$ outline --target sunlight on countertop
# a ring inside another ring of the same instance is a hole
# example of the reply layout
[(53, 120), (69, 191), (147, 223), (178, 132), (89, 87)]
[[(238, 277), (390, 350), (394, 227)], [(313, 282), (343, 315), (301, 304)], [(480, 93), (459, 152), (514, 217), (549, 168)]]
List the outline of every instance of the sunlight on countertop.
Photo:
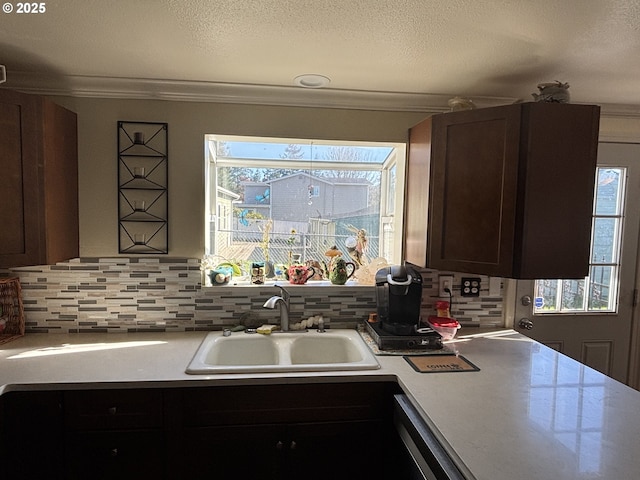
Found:
[(76, 353), (118, 349), (138, 347), (165, 344), (168, 342), (160, 341), (127, 341), (129, 342), (111, 343), (74, 344), (64, 344), (60, 346), (43, 348), (27, 351), (6, 358), (9, 359), (17, 359), (38, 357)]

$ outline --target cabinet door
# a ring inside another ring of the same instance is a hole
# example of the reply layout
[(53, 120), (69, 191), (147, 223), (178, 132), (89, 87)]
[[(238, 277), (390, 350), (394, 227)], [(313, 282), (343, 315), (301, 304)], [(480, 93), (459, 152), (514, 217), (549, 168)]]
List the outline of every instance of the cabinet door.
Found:
[(41, 248), (39, 220), (40, 216), (41, 190), (38, 173), (38, 115), (37, 102), (34, 97), (7, 90), (0, 90), (0, 191), (2, 195), (2, 207), (0, 213), (0, 267), (35, 264), (41, 255)]
[[(183, 431), (180, 447), (182, 451), (180, 466), (195, 474), (193, 478), (204, 478), (272, 480), (283, 478), (283, 463), (285, 452), (287, 447), (285, 429), (282, 425), (272, 425), (266, 424), (195, 428), (188, 428)], [(171, 478), (187, 478), (175, 471)]]
[(527, 279), (550, 278), (581, 279), (588, 275), (597, 159), (600, 108), (598, 106), (544, 103), (523, 104), (523, 134), (521, 138), (521, 157), (522, 161), (519, 187), (525, 194), (518, 194), (520, 223), (514, 269), (517, 278)]
[(409, 130), (409, 139), (408, 160), (406, 182), (404, 251), (405, 259), (411, 263), (423, 267), (427, 266), (429, 205), (429, 193), (431, 154), (432, 128), (432, 119), (428, 118)]
[(30, 479), (35, 478), (60, 479), (64, 478), (63, 465), (63, 457), (62, 398), (60, 392), (50, 391), (41, 392), (8, 392), (0, 397), (0, 449), (4, 461), (0, 471), (0, 477), (9, 479), (18, 478)]
[(2, 208), (0, 214), (0, 268), (30, 265), (51, 264), (79, 256), (77, 153), (77, 137), (76, 114), (42, 97), (0, 89), (0, 191), (2, 195)]
[(287, 440), (285, 446), (286, 464), (286, 478), (292, 480), (296, 479), (321, 480), (345, 480), (381, 478), (380, 474), (385, 468), (385, 455), (389, 450), (384, 446), (385, 436), (385, 421), (368, 421), (310, 423), (289, 425), (287, 429)]
[(46, 248), (46, 263), (51, 264), (79, 256), (79, 211), (78, 188), (77, 133), (77, 114), (43, 98), (43, 152), (45, 168), (43, 173), (45, 185), (43, 207), (43, 215), (46, 228), (45, 242)]
[(371, 420), (348, 422), (317, 422), (283, 425), (248, 425), (184, 429), (181, 443), (183, 463), (196, 472), (198, 478), (243, 478), (273, 480), (317, 479), (350, 480), (362, 478), (376, 478), (385, 467), (384, 459), (368, 460), (372, 452), (388, 452), (384, 447), (386, 422)]
[(164, 435), (162, 431), (153, 430), (149, 431), (142, 430), (134, 431), (125, 430), (115, 431), (67, 432), (65, 445), (66, 471), (65, 479), (134, 479), (151, 478), (160, 479), (165, 478), (165, 467), (166, 457)]
[(429, 244), (428, 266), (434, 269), (510, 276), (514, 254), (513, 248), (516, 224), (516, 210), (519, 152), (520, 111), (512, 108), (491, 108), (451, 114), (436, 115), (433, 119), (433, 137), (431, 167), (431, 190), (428, 240)]

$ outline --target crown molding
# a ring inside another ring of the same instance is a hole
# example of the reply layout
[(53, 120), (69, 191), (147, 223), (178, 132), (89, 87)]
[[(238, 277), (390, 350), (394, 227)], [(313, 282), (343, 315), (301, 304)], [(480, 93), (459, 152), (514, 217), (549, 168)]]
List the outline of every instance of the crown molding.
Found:
[[(189, 81), (85, 76), (50, 76), (25, 72), (12, 72), (5, 86), (23, 92), (62, 96), (119, 99), (148, 99), (172, 101), (224, 103), (281, 106), (348, 109), (417, 112), (443, 112), (451, 110), (447, 103), (451, 95), (328, 89), (308, 89), (297, 87)], [(519, 100), (511, 97), (468, 97), (480, 108), (514, 103)]]
[[(451, 111), (448, 102), (453, 95), (329, 89), (308, 89), (297, 87), (209, 82), (201, 81), (169, 80), (71, 75), (65, 76), (13, 71), (3, 86), (25, 92), (45, 95), (113, 99), (161, 100), (170, 101), (223, 103), (280, 106), (369, 110), (406, 112), (435, 113)], [(617, 118), (640, 118), (640, 105), (600, 104), (602, 116)], [(475, 105), (480, 108), (517, 103), (523, 99), (511, 97), (469, 96)]]
[(600, 104), (601, 110), (601, 115), (603, 116), (615, 118), (640, 118), (640, 105), (607, 104)]

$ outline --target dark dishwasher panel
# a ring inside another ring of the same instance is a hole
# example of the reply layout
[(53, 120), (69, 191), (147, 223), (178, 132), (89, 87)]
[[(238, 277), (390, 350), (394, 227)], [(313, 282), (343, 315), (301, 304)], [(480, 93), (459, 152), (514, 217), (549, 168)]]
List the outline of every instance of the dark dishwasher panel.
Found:
[(448, 455), (431, 430), (425, 423), (405, 395), (398, 394), (394, 396), (394, 420), (397, 431), (413, 463), (411, 470), (411, 480), (425, 479), (430, 480), (470, 480), (458, 468)]

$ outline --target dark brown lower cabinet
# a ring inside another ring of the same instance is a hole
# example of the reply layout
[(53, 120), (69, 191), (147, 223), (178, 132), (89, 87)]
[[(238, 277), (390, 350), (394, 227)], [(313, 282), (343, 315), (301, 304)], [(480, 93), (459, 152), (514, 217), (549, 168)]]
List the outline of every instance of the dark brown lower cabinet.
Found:
[(61, 391), (30, 391), (28, 392), (8, 392), (0, 397), (0, 454), (3, 460), (0, 469), (0, 478), (15, 479), (34, 479), (38, 478), (57, 479), (64, 479), (62, 434), (63, 428)]
[(38, 392), (10, 392), (0, 396), (0, 447), (6, 460), (3, 473), (12, 473), (7, 478), (99, 479), (222, 479), (231, 478), (259, 480), (317, 479), (350, 480), (377, 478), (402, 478), (397, 436), (393, 422), (393, 394), (399, 392), (398, 384), (390, 382), (221, 386), (165, 388), (104, 389)]
[(382, 421), (352, 421), (309, 423), (280, 425), (268, 424), (199, 428), (184, 431), (184, 464), (189, 466), (196, 478), (242, 478), (262, 480), (291, 479), (313, 479), (352, 480), (376, 478), (379, 473), (378, 450), (385, 441), (383, 434), (385, 427)]
[(378, 478), (385, 467), (392, 472), (393, 457), (386, 464), (381, 457), (395, 438), (392, 414), (392, 394), (398, 390), (397, 384), (381, 382), (310, 384), (196, 388), (181, 391), (183, 397), (177, 401), (181, 406), (181, 428), (177, 433), (181, 438), (178, 443), (184, 463), (193, 468), (197, 478), (244, 478), (271, 480), (306, 479), (352, 480)]

